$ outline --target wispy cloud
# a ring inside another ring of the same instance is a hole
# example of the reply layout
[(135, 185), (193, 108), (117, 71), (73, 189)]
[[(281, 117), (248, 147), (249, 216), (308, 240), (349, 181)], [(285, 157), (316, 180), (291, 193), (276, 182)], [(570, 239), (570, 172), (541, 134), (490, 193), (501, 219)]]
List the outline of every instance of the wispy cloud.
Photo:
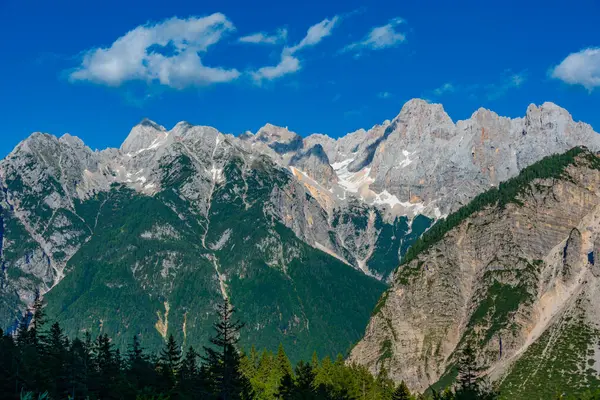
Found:
[(270, 35), (263, 32), (260, 32), (245, 36), (239, 38), (238, 41), (243, 43), (262, 44), (268, 44), (272, 45), (286, 42), (287, 36), (287, 29), (282, 28), (277, 30), (274, 34)]
[(554, 78), (559, 79), (568, 84), (575, 85), (580, 85), (586, 88), (591, 93), (596, 87), (600, 87), (600, 48), (588, 48), (569, 55), (559, 64), (551, 69), (550, 76)]
[(455, 88), (453, 84), (449, 82), (445, 83), (441, 86), (433, 90), (433, 92), (436, 96), (440, 96), (444, 94), (445, 93), (450, 93), (455, 91)]
[(300, 59), (295, 54), (305, 48), (314, 46), (322, 41), (325, 37), (330, 36), (333, 29), (340, 20), (340, 16), (335, 16), (331, 19), (325, 19), (309, 28), (304, 38), (297, 44), (291, 47), (284, 47), (282, 51), (279, 63), (274, 66), (269, 66), (263, 67), (251, 73), (256, 83), (260, 83), (264, 80), (272, 80), (297, 71), (301, 69)]
[(341, 52), (359, 52), (366, 50), (378, 50), (397, 46), (405, 41), (406, 37), (405, 33), (397, 31), (397, 27), (405, 23), (405, 21), (401, 18), (393, 18), (385, 25), (372, 28), (368, 34), (360, 41), (352, 43), (344, 47)]
[(252, 73), (255, 80), (259, 82), (264, 79), (268, 80), (272, 80), (297, 71), (301, 68), (299, 59), (293, 56), (289, 55), (282, 55), (280, 62), (274, 66), (268, 66), (260, 68), (256, 71)]
[(377, 93), (377, 96), (382, 99), (387, 99), (392, 97), (392, 93), (385, 91)]
[(506, 77), (499, 83), (495, 83), (489, 84), (485, 86), (487, 100), (494, 100), (499, 98), (505, 95), (509, 90), (521, 87), (526, 80), (527, 76), (525, 71), (518, 73), (511, 73)]
[(85, 52), (80, 66), (70, 73), (70, 81), (87, 81), (112, 86), (118, 86), (128, 81), (136, 81), (157, 82), (163, 85), (179, 89), (191, 86), (198, 86), (235, 80), (241, 73), (235, 69), (229, 69), (221, 67), (210, 67), (203, 64), (200, 54), (206, 52), (209, 47), (220, 41), (223, 36), (235, 30), (233, 25), (222, 13), (216, 13), (209, 16), (199, 18), (193, 17), (186, 19), (172, 18), (159, 23), (139, 26), (117, 39), (109, 48), (95, 48)]
[(474, 98), (483, 97), (489, 100), (495, 100), (505, 95), (510, 90), (521, 87), (527, 81), (527, 71), (522, 71), (517, 73), (507, 70), (503, 76), (497, 82), (484, 84), (477, 83), (471, 84), (460, 84), (451, 82), (447, 82), (436, 88), (426, 93), (423, 97), (427, 98), (430, 102), (451, 94), (456, 94), (467, 95)]
[(322, 41), (325, 37), (330, 36), (333, 29), (337, 24), (340, 20), (340, 16), (335, 16), (331, 19), (326, 19), (314, 25), (309, 28), (305, 37), (296, 45), (290, 48), (283, 49), (286, 53), (293, 54), (302, 49), (306, 47), (313, 46), (317, 44)]

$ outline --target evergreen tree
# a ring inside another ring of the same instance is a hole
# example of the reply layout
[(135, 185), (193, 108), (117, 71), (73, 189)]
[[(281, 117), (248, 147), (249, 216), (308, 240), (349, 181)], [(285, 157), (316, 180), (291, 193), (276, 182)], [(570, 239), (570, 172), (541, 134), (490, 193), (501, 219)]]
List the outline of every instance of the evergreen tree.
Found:
[(394, 382), (389, 378), (387, 370), (388, 369), (382, 368), (376, 378), (376, 385), (379, 389), (380, 387), (381, 395), (386, 398), (389, 398), (392, 394), (394, 392), (395, 386)]
[(36, 290), (33, 306), (31, 325), (30, 331), (32, 341), (37, 345), (39, 340), (42, 339), (41, 334), (43, 327), (46, 322), (46, 318), (45, 314), (43, 310), (43, 302), (40, 295), (39, 290)]
[(459, 387), (460, 391), (467, 393), (475, 390), (476, 382), (477, 375), (476, 374), (477, 367), (476, 362), (475, 352), (473, 348), (471, 343), (469, 342), (463, 351), (461, 355), (458, 363), (459, 379)]
[(58, 322), (52, 324), (49, 333), (42, 337), (43, 345), (43, 374), (45, 381), (44, 387), (48, 389), (50, 397), (55, 398), (63, 397), (68, 391), (67, 383), (68, 379), (67, 366), (67, 358), (68, 342)]
[(45, 316), (42, 301), (38, 290), (35, 296), (34, 302), (32, 308), (24, 313), (18, 328), (17, 333), (18, 362), (16, 373), (15, 392), (27, 391), (34, 393), (40, 392), (42, 388), (46, 386), (47, 379), (43, 365), (42, 357), (43, 351), (41, 341), (42, 335), (41, 330), (45, 323)]
[(159, 362), (160, 370), (165, 380), (165, 384), (169, 387), (175, 387), (176, 380), (181, 362), (181, 351), (172, 334), (168, 338), (167, 342), (160, 355)]
[(188, 349), (179, 369), (178, 382), (178, 393), (181, 398), (187, 398), (192, 399), (201, 398), (207, 393), (201, 378), (201, 371), (198, 366), (198, 361), (199, 355), (192, 346)]
[(243, 350), (240, 354), (240, 367), (242, 372), (244, 376), (251, 380), (255, 378), (257, 373), (257, 364), (256, 360), (257, 356), (256, 351), (254, 345), (253, 345), (249, 356)]
[(411, 394), (407, 386), (403, 380), (397, 387), (394, 391), (392, 395), (392, 400), (411, 400), (412, 398)]
[(204, 358), (205, 365), (208, 372), (213, 383), (213, 394), (219, 400), (249, 399), (251, 395), (251, 388), (249, 380), (242, 373), (240, 363), (240, 355), (236, 347), (239, 340), (239, 333), (245, 324), (233, 319), (234, 309), (226, 299), (222, 304), (219, 304), (217, 309), (218, 321), (213, 325), (216, 333), (210, 340), (212, 347), (204, 347), (206, 355)]
[(318, 352), (314, 351), (312, 357), (311, 361), (311, 365), (313, 369), (313, 372), (314, 370), (316, 374), (318, 370), (320, 365), (317, 353)]
[(280, 342), (276, 358), (277, 368), (279, 369), (281, 376), (285, 376), (287, 374), (292, 375), (293, 373), (291, 362), (285, 353), (284, 349), (282, 344)]
[(114, 399), (119, 398), (119, 389), (120, 361), (117, 353), (114, 349), (107, 334), (99, 336), (94, 344), (93, 363), (97, 378), (93, 380), (94, 384), (92, 390), (96, 393), (99, 398), (106, 399)]
[(477, 371), (476, 355), (471, 343), (469, 342), (462, 352), (458, 362), (458, 369), (459, 373), (458, 386), (454, 394), (454, 399), (459, 400), (492, 400), (497, 398), (499, 394), (484, 380), (478, 378)]
[(300, 400), (307, 400), (316, 398), (316, 393), (314, 385), (315, 374), (311, 365), (300, 361), (296, 367), (295, 374), (296, 372), (296, 383), (295, 388), (296, 394), (294, 398)]
[(76, 338), (71, 344), (68, 350), (67, 361), (67, 373), (68, 379), (67, 387), (68, 395), (73, 399), (88, 397), (89, 393), (88, 387), (90, 355), (87, 350), (84, 342)]
[(296, 389), (294, 379), (290, 374), (285, 374), (281, 380), (279, 385), (278, 390), (275, 395), (276, 399), (287, 400), (295, 399)]
[(16, 396), (18, 393), (18, 385), (17, 372), (19, 360), (18, 357), (18, 350), (12, 337), (13, 336), (6, 335), (2, 332), (0, 336), (0, 393), (3, 393), (8, 399), (12, 395)]
[(158, 382), (156, 371), (148, 356), (145, 354), (138, 337), (138, 335), (134, 335), (126, 356), (126, 369), (125, 374), (128, 384), (128, 393), (134, 395), (137, 393), (141, 393), (147, 390), (151, 391), (158, 386)]

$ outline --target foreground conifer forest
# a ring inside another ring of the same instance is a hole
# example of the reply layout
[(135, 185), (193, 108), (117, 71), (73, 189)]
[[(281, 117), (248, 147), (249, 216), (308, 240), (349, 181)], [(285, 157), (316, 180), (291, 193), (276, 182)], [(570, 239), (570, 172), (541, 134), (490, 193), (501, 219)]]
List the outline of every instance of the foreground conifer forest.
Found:
[[(281, 344), (276, 353), (265, 350), (259, 352), (253, 347), (247, 352), (237, 348), (239, 333), (245, 325), (235, 318), (235, 309), (226, 301), (219, 305), (210, 346), (198, 351), (191, 346), (184, 350), (171, 335), (158, 355), (146, 353), (138, 336), (134, 336), (126, 354), (122, 354), (111, 342), (111, 338), (106, 333), (94, 339), (87, 333), (81, 338), (71, 339), (65, 336), (59, 323), (47, 321), (44, 313), (42, 300), (38, 296), (31, 311), (24, 316), (16, 332), (10, 334), (0, 331), (0, 391), (2, 399), (129, 399), (150, 400), (187, 399), (244, 400), (250, 399), (331, 400), (361, 399), (402, 400), (420, 399), (449, 400), (475, 399), (490, 400), (499, 398), (500, 394), (483, 379), (479, 378), (473, 350), (468, 345), (458, 362), (459, 378), (453, 386), (440, 393), (433, 391), (423, 394), (412, 394), (403, 382), (396, 386), (384, 371), (374, 378), (364, 366), (348, 365), (340, 354), (334, 361), (329, 356), (320, 360), (315, 352), (310, 362), (301, 361), (293, 368)], [(576, 399), (587, 400), (600, 399), (600, 392), (590, 393)], [(567, 399), (558, 394), (555, 399)]]

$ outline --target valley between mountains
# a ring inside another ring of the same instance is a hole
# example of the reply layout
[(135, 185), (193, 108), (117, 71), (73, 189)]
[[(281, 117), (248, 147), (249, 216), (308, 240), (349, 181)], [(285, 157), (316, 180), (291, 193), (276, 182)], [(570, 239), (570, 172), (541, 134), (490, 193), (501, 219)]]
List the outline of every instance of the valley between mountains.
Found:
[(375, 373), (385, 369), (393, 379), (421, 392), (450, 383), (456, 375), (457, 355), (467, 342), (475, 343), (480, 370), (500, 385), (503, 398), (527, 398), (567, 387), (573, 394), (600, 383), (598, 234), (600, 226), (600, 137), (587, 123), (575, 122), (567, 111), (552, 103), (528, 107), (522, 118), (509, 119), (480, 108), (468, 120), (453, 122), (440, 105), (414, 99), (405, 104), (397, 116), (376, 126), (335, 139), (319, 133), (303, 138), (288, 129), (267, 124), (257, 132), (233, 136), (213, 128), (181, 122), (169, 130), (147, 119), (134, 127), (119, 149), (92, 150), (76, 137), (34, 133), (0, 162), (0, 327), (13, 331), (38, 290), (43, 294), (48, 315), (59, 321), (70, 337), (107, 332), (121, 349), (138, 333), (147, 347), (160, 348), (171, 333), (185, 346), (201, 347), (209, 338), (216, 303), (228, 298), (246, 325), (240, 344), (272, 349), (282, 343), (292, 361), (341, 353)]

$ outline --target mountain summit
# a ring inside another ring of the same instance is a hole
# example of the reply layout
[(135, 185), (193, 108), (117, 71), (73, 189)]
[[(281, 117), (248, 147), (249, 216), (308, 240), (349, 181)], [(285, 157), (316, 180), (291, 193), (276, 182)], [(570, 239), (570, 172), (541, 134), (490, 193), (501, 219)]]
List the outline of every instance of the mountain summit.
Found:
[(524, 118), (508, 119), (481, 108), (470, 119), (454, 123), (439, 105), (411, 99), (395, 118), (336, 139), (318, 133), (304, 138), (287, 129), (268, 124), (255, 133), (233, 137), (214, 128), (181, 122), (169, 130), (146, 119), (133, 128), (121, 148), (92, 151), (78, 138), (35, 133), (0, 162), (0, 266), (0, 324), (10, 329), (38, 290), (45, 294), (49, 310), (75, 334), (83, 330), (115, 332), (124, 345), (135, 331), (144, 333), (155, 347), (170, 333), (201, 346), (210, 322), (205, 319), (217, 299), (228, 297), (253, 329), (244, 340), (262, 346), (283, 342), (295, 358), (311, 356), (302, 350), (317, 349), (322, 355), (342, 352), (359, 339), (380, 294), (411, 244), (437, 219), (443, 218), (491, 187), (495, 187), (546, 156), (580, 145), (600, 151), (600, 137), (586, 124), (574, 122), (568, 112), (551, 103), (529, 107)]

